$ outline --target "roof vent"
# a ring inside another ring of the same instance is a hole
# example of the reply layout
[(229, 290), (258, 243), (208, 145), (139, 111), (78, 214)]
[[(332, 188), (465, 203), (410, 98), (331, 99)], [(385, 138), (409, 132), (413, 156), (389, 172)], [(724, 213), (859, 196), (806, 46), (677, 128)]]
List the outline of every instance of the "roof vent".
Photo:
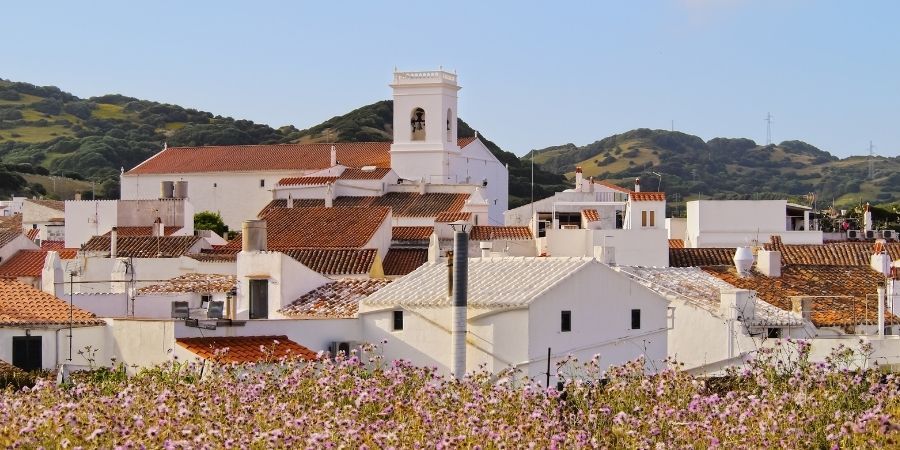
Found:
[(750, 270), (752, 266), (754, 258), (751, 249), (746, 246), (737, 248), (733, 259), (736, 270), (739, 276), (744, 277), (750, 274)]

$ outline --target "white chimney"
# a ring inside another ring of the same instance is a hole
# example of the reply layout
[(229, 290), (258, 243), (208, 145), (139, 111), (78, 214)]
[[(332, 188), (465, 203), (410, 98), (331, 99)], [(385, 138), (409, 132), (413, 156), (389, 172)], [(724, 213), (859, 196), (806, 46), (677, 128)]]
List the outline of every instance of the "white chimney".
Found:
[(638, 177), (639, 178), (635, 178), (633, 191), (636, 192), (640, 192), (640, 178)]
[(424, 177), (420, 179), (418, 187), (419, 187), (419, 193), (420, 195), (424, 195), (426, 192), (426, 186), (425, 179)]
[(433, 232), (429, 238), (428, 257), (428, 263), (436, 263), (440, 257), (440, 242), (437, 233)]
[(892, 262), (889, 254), (887, 254), (884, 240), (880, 239), (876, 241), (876, 242), (873, 254), (870, 257), (870, 267), (877, 272), (882, 274), (887, 277), (890, 277), (891, 273), (891, 268)]
[(45, 292), (60, 298), (64, 297), (64, 274), (58, 252), (54, 251), (48, 251), (45, 260), (41, 278), (41, 289)]
[(75, 193), (74, 198), (75, 201), (81, 201), (82, 199), (82, 193), (79, 191)]
[(575, 191), (578, 192), (582, 192), (583, 190), (583, 173), (582, 169), (579, 165), (577, 168), (576, 166), (575, 177)]
[(165, 236), (164, 225), (161, 218), (157, 217), (152, 227), (152, 236), (157, 237), (161, 237)]
[(246, 252), (267, 251), (267, 224), (265, 220), (247, 220), (242, 223), (242, 251)]
[(337, 165), (337, 162), (336, 149), (334, 145), (331, 145), (330, 152), (330, 167), (333, 167)]
[(753, 263), (753, 255), (751, 249), (746, 246), (738, 247), (733, 258), (734, 264), (737, 272), (740, 277), (744, 277), (750, 274), (750, 270)]
[(289, 208), (293, 208), (294, 206), (293, 199), (291, 194), (288, 194), (288, 196), (286, 202), (286, 207)]
[(813, 305), (814, 297), (791, 297), (792, 307), (792, 311), (800, 315), (803, 319), (808, 321), (811, 320), (811, 312)]
[(332, 186), (332, 183), (328, 183), (326, 187), (325, 196), (324, 194), (325, 208), (329, 208), (333, 207), (334, 194)]
[(117, 258), (117, 227), (113, 226), (110, 232), (110, 258)]
[(780, 251), (759, 250), (757, 257), (757, 270), (762, 274), (768, 277), (781, 277), (781, 264), (782, 256)]
[(864, 230), (869, 231), (873, 230), (872, 214), (870, 210), (870, 206), (868, 201), (865, 206), (864, 217)]
[(589, 177), (589, 192), (593, 193), (595, 189), (593, 176), (591, 177)]
[(488, 241), (482, 241), (481, 243), (480, 241), (481, 257), (484, 258), (489, 258), (492, 248), (492, 242)]

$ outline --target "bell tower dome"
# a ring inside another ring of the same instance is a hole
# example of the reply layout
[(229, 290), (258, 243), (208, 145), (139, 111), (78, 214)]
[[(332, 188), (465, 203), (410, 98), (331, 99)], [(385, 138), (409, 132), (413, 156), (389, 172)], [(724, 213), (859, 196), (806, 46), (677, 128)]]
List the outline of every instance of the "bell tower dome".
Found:
[(456, 183), (450, 173), (450, 155), (460, 151), (457, 142), (457, 93), (460, 88), (457, 83), (457, 74), (441, 70), (434, 71), (400, 72), (395, 70), (391, 87), (393, 91), (393, 143), (391, 147), (391, 166), (400, 177), (415, 180), (424, 180), (429, 183)]

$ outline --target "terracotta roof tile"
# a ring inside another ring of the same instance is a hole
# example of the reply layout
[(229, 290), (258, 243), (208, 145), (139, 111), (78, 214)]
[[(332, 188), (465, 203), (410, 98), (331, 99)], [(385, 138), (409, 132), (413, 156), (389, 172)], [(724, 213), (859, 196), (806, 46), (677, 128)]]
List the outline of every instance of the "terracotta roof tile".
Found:
[(683, 239), (668, 239), (668, 244), (669, 248), (674, 248), (681, 249), (685, 248)]
[(395, 248), (390, 248), (383, 262), (385, 276), (402, 276), (411, 272), (426, 262), (428, 257), (428, 249)]
[(710, 266), (733, 265), (734, 248), (681, 248), (669, 246), (669, 266), (674, 267), (701, 267)]
[(438, 214), (435, 219), (435, 222), (448, 223), (459, 221), (467, 221), (471, 220), (472, 213), (468, 212), (452, 212), (446, 211)]
[(379, 180), (384, 178), (389, 173), (391, 169), (387, 168), (376, 168), (373, 170), (363, 170), (360, 168), (347, 168), (340, 175), (339, 179), (344, 180)]
[[(188, 253), (202, 238), (195, 236), (167, 236), (163, 237), (141, 236), (127, 236), (117, 238), (117, 256), (122, 257), (129, 257), (150, 258), (161, 257), (166, 258), (179, 257)], [(110, 236), (95, 236), (83, 245), (81, 250), (88, 252), (99, 252), (108, 254), (110, 250)]]
[(458, 138), (458, 145), (461, 149), (467, 146), (479, 138), (472, 136), (470, 137), (464, 137)]
[(632, 192), (628, 195), (631, 201), (664, 201), (666, 200), (664, 192)]
[(377, 249), (319, 248), (311, 249), (285, 249), (280, 251), (300, 262), (311, 269), (324, 275), (338, 276), (345, 275), (367, 275), (371, 272), (377, 256)]
[(430, 226), (396, 226), (392, 228), (392, 240), (397, 241), (425, 241), (429, 240), (434, 231), (434, 228)]
[(267, 248), (273, 250), (304, 248), (359, 248), (367, 245), (386, 219), (390, 211), (388, 207), (345, 207), (281, 208), (273, 209), (264, 218), (267, 224)]
[(280, 186), (311, 185), (324, 185), (335, 182), (338, 178), (333, 176), (311, 176), (307, 177), (295, 177), (283, 178), (276, 183)]
[(57, 250), (64, 249), (65, 245), (64, 241), (60, 241), (42, 240), (41, 243), (41, 249), (46, 250)]
[(599, 212), (595, 209), (585, 209), (581, 211), (583, 216), (587, 222), (595, 222), (600, 220)]
[[(134, 236), (153, 236), (153, 226), (119, 226), (117, 229), (117, 236), (120, 238)], [(174, 233), (182, 229), (182, 227), (176, 226), (164, 226), (164, 232), (165, 236), (170, 236)], [(111, 234), (111, 230), (102, 235), (109, 237)]]
[(21, 231), (9, 231), (5, 232), (0, 232), (0, 248), (5, 246), (23, 234)]
[(316, 353), (284, 336), (251, 336), (229, 337), (177, 338), (176, 342), (182, 347), (202, 358), (224, 363), (244, 363), (274, 361), (283, 358), (296, 358), (308, 360), (314, 360), (318, 357)]
[[(249, 145), (194, 147), (169, 147), (127, 172), (126, 175), (143, 174), (263, 171), (270, 170), (311, 170), (330, 168), (330, 152), (331, 144), (278, 144), (276, 145)], [(390, 167), (390, 142), (335, 143), (338, 162), (346, 166), (359, 167), (367, 166)]]
[[(0, 281), (0, 325), (9, 326), (36, 325), (68, 325), (70, 316), (70, 307), (68, 303), (52, 295), (39, 290), (31, 286), (13, 281)], [(72, 309), (73, 325), (104, 325), (103, 321), (90, 312), (74, 307)]]
[(24, 201), (29, 202), (48, 208), (60, 211), (65, 211), (65, 203), (62, 201), (46, 199), (27, 199)]
[[(13, 255), (10, 259), (0, 264), (0, 278), (33, 277), (41, 277), (47, 253), (47, 250), (20, 250)], [(58, 251), (61, 260), (76, 258), (75, 257), (77, 250), (67, 249)]]
[(31, 228), (33, 229), (28, 229), (25, 233), (26, 237), (30, 240), (34, 241), (38, 237), (40, 230), (36, 228)]
[(236, 287), (236, 277), (232, 275), (192, 273), (173, 278), (164, 283), (155, 285), (148, 286), (138, 289), (138, 293), (144, 294), (153, 293), (218, 293), (227, 292)]
[[(738, 288), (755, 290), (758, 297), (773, 305), (785, 310), (792, 310), (791, 296), (814, 296), (810, 319), (818, 327), (877, 323), (877, 301), (875, 295), (878, 283), (883, 280), (883, 276), (867, 267), (849, 266), (796, 265), (783, 267), (781, 277), (767, 277), (755, 271), (745, 277), (739, 277), (733, 267), (709, 267), (702, 269)], [(886, 316), (887, 323), (900, 323), (898, 319), (888, 312)]]
[(201, 251), (201, 253), (186, 254), (185, 256), (201, 262), (220, 263), (231, 263), (236, 262), (237, 252), (221, 252), (216, 251), (206, 252)]
[(304, 295), (279, 311), (281, 313), (289, 317), (300, 318), (351, 318), (357, 315), (359, 302), (366, 297), (389, 283), (388, 279), (345, 279), (326, 284)]
[[(447, 211), (454, 212), (461, 211), (470, 194), (458, 193), (428, 193), (424, 194), (405, 192), (392, 192), (379, 197), (370, 196), (366, 197), (352, 197), (344, 196), (336, 198), (333, 203), (333, 207), (359, 207), (378, 206), (391, 207), (393, 217), (436, 217), (439, 213)], [(294, 199), (294, 208), (317, 207), (324, 206), (324, 199)], [(282, 208), (286, 209), (286, 199), (274, 199), (257, 216), (263, 218), (270, 210)]]
[(470, 235), (470, 239), (479, 241), (486, 240), (495, 240), (499, 239), (512, 240), (525, 240), (533, 238), (530, 229), (526, 226), (473, 226)]
[[(873, 244), (865, 242), (850, 242), (830, 243), (818, 245), (786, 245), (781, 243), (780, 238), (772, 243), (765, 243), (764, 247), (768, 250), (777, 250), (781, 252), (783, 264), (806, 264), (843, 266), (847, 265), (858, 266), (869, 266), (870, 258), (874, 251)], [(883, 246), (893, 261), (900, 258), (900, 243), (887, 243)]]
[(22, 218), (21, 214), (15, 214), (11, 216), (0, 216), (0, 232), (8, 232), (21, 233), (22, 229)]

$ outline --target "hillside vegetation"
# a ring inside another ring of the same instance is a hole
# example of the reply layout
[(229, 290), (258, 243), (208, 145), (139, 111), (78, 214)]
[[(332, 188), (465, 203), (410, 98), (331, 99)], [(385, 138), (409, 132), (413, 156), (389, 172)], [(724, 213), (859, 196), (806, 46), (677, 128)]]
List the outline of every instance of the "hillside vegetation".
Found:
[(721, 198), (734, 199), (804, 197), (813, 192), (821, 204), (846, 206), (868, 201), (875, 203), (888, 203), (900, 200), (900, 157), (878, 157), (875, 163), (876, 171), (874, 179), (868, 179), (868, 160), (864, 156), (841, 159), (802, 141), (786, 141), (776, 145), (759, 145), (750, 139), (736, 138), (715, 138), (708, 141), (685, 133), (662, 130), (639, 129), (608, 137), (585, 146), (569, 144), (532, 151), (522, 159), (532, 158), (543, 169), (572, 178), (576, 167), (581, 166), (585, 175), (616, 181), (625, 186), (631, 186), (634, 178), (641, 177), (646, 189), (658, 189), (661, 174), (662, 189), (673, 198)]

